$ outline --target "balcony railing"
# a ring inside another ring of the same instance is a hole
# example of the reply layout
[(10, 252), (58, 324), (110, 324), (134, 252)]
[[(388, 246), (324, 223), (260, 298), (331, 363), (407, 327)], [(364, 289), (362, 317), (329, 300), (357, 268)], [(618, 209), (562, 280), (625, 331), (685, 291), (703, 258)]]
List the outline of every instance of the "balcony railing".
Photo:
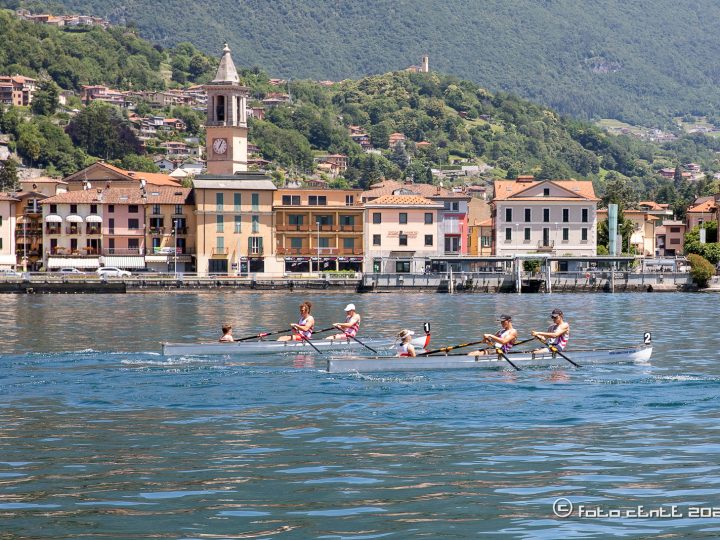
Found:
[[(159, 248), (148, 247), (145, 251), (145, 255), (166, 255), (172, 258), (174, 255), (175, 246), (166, 246)], [(195, 254), (195, 249), (186, 247), (178, 246), (177, 249), (177, 255), (188, 255)]]
[(554, 241), (545, 241), (541, 240), (540, 242), (539, 240), (537, 247), (538, 251), (552, 251), (554, 248)]
[(43, 233), (42, 228), (36, 227), (31, 228), (16, 228), (16, 238), (42, 236)]
[(228, 255), (229, 249), (229, 248), (222, 247), (224, 248), (216, 247), (211, 249), (211, 254), (214, 255), (220, 255), (220, 256), (224, 255)]
[(140, 248), (107, 248), (102, 250), (102, 255), (143, 255), (144, 251)]
[[(363, 232), (363, 226), (358, 224), (339, 224), (335, 225), (320, 225), (320, 232)], [(297, 225), (293, 224), (281, 224), (276, 226), (276, 230), (279, 232), (304, 232), (317, 233), (317, 225), (312, 226), (305, 224), (301, 224)]]
[(113, 227), (111, 228), (103, 228), (103, 234), (118, 236), (144, 236), (144, 228), (123, 228)]
[(37, 207), (29, 206), (24, 208), (24, 214), (28, 215), (29, 214), (42, 214), (42, 208), (38, 206)]
[(166, 228), (162, 227), (150, 227), (149, 232), (150, 235), (156, 236), (163, 235)]
[(174, 228), (170, 229), (169, 233), (173, 235), (174, 235), (177, 230), (177, 235), (187, 235), (188, 233), (188, 227), (176, 227), (178, 228)]
[(65, 230), (66, 234), (71, 235), (80, 235), (82, 232), (80, 227), (76, 226), (67, 226)]
[(309, 226), (305, 224), (282, 224), (277, 226), (277, 231), (282, 232), (309, 232)]
[(61, 227), (59, 226), (47, 226), (45, 230), (46, 234), (51, 235), (60, 235), (61, 233)]
[[(288, 247), (277, 247), (277, 254), (283, 256), (313, 256), (317, 257), (319, 249), (311, 247), (302, 247), (298, 248)], [(341, 248), (329, 247), (323, 248), (321, 247), (319, 251), (321, 257), (326, 256), (363, 255), (363, 249), (358, 247), (354, 248)]]
[(88, 225), (86, 229), (86, 234), (89, 235), (102, 235), (102, 228), (99, 226), (92, 226)]

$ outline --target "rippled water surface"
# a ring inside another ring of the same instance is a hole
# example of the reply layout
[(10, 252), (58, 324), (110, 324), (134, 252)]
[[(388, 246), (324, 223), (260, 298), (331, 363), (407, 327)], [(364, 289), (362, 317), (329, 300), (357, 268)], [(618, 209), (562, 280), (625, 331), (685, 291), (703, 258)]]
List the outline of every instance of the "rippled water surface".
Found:
[[(718, 321), (720, 296), (708, 294), (524, 295), (315, 295), (270, 293), (141, 294), (108, 296), (0, 296), (0, 538), (327, 538), (497, 538), (718, 537), (720, 517), (689, 517), (693, 507), (720, 507), (720, 383)], [(298, 303), (311, 298), (319, 328), (339, 318), (346, 303), (353, 300), (364, 317), (362, 336), (386, 335), (405, 326), (419, 330), (424, 320), (432, 321), (434, 346), (459, 343), (496, 328), (499, 313), (511, 313), (521, 334), (547, 326), (550, 309), (561, 306), (572, 326), (571, 347), (639, 343), (644, 331), (652, 331), (655, 348), (650, 365), (613, 365), (553, 370), (442, 371), (372, 375), (324, 373), (322, 359), (280, 357), (161, 357), (159, 341), (215, 340), (222, 321), (233, 321), (235, 337), (284, 327), (296, 318)], [(677, 518), (578, 517), (579, 505), (608, 511), (677, 505)], [(553, 513), (553, 502), (562, 496), (574, 503), (573, 515), (562, 520)]]

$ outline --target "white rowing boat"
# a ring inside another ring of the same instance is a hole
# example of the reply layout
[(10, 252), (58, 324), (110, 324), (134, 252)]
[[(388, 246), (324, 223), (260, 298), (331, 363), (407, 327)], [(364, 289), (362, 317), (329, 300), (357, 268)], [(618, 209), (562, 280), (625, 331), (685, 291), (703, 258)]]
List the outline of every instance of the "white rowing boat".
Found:
[[(356, 341), (349, 339), (332, 340), (322, 339), (312, 339), (309, 343), (305, 341), (276, 341), (264, 340), (223, 343), (219, 342), (203, 343), (162, 343), (162, 354), (168, 356), (239, 355), (280, 354), (318, 354), (313, 346), (323, 353), (338, 353), (346, 351), (354, 353), (370, 352), (367, 348)], [(370, 339), (358, 338), (366, 345), (382, 353), (394, 354), (397, 341), (391, 338), (383, 339)], [(429, 335), (412, 339), (415, 346), (420, 348), (426, 347), (429, 342)]]
[[(496, 355), (477, 356), (457, 355), (432, 355), (430, 356), (404, 357), (330, 357), (327, 362), (327, 372), (334, 373), (359, 372), (385, 372), (452, 369), (473, 369), (512, 368), (506, 360)], [(581, 366), (595, 364), (626, 363), (640, 363), (649, 361), (652, 353), (652, 345), (648, 344), (625, 348), (564, 351), (566, 356)], [(506, 355), (518, 368), (533, 367), (572, 367), (568, 361), (551, 353), (541, 354), (511, 352)]]

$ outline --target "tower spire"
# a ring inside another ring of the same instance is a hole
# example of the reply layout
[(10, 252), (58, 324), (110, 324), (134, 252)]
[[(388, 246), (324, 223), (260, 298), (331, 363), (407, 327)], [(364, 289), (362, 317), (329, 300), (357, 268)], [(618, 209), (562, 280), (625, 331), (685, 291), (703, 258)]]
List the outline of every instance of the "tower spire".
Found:
[(217, 71), (212, 83), (232, 83), (239, 84), (239, 77), (236, 68), (232, 59), (230, 49), (227, 43), (224, 44), (223, 54)]

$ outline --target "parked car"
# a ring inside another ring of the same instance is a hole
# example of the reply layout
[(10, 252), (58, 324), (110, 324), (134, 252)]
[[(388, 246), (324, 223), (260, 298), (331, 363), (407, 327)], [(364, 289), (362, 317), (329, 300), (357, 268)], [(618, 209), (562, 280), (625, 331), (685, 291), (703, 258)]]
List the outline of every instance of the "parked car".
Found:
[(23, 277), (21, 273), (14, 270), (8, 269), (0, 269), (0, 278), (16, 278)]
[(96, 272), (100, 277), (129, 277), (132, 275), (131, 272), (115, 267), (99, 267)]
[(57, 273), (66, 274), (82, 274), (86, 273), (79, 270), (80, 269), (69, 267), (65, 267), (67, 268), (60, 268), (57, 272)]

